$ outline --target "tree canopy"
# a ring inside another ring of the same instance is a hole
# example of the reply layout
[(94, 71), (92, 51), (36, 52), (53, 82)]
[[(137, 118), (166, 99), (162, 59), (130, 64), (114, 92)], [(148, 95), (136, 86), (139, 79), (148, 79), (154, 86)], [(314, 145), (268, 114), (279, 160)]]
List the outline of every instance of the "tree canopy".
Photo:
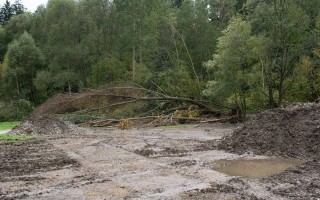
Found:
[(244, 110), (277, 107), (293, 101), (312, 101), (320, 97), (320, 71), (319, 66), (320, 50), (320, 6), (317, 0), (304, 1), (296, 0), (232, 0), (228, 1), (212, 0), (112, 0), (50, 0), (46, 6), (41, 6), (33, 13), (27, 13), (19, 0), (12, 3), (8, 0), (0, 8), (0, 92), (2, 101), (19, 98), (27, 100), (37, 105), (57, 92), (76, 92), (83, 88), (99, 88), (113, 82), (134, 82), (149, 89), (165, 92), (171, 95), (207, 100), (215, 100), (227, 105), (237, 105)]

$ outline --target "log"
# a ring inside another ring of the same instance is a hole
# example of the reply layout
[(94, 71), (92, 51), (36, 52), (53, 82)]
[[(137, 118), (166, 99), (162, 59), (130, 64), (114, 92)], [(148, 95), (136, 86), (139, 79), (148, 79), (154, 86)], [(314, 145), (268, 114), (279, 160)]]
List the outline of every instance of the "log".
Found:
[[(238, 116), (232, 116), (230, 117), (223, 118), (217, 119), (209, 119), (205, 120), (202, 118), (198, 118), (180, 117), (170, 117), (170, 119), (180, 120), (184, 120), (197, 121), (200, 123), (210, 123), (227, 122), (236, 119), (238, 119)], [(78, 125), (81, 126), (88, 126), (103, 127), (111, 125), (113, 123), (118, 123), (126, 119), (104, 119), (106, 120), (102, 120), (94, 122), (88, 122), (80, 124)], [(148, 119), (157, 119), (160, 117), (158, 116), (145, 116), (147, 117), (128, 118), (125, 120), (134, 121)], [(164, 118), (159, 118), (161, 119), (165, 118), (163, 117)]]
[(201, 123), (212, 123), (225, 122), (230, 121), (236, 119), (238, 120), (238, 116), (236, 115), (234, 116), (223, 118), (218, 119), (206, 120), (199, 122)]

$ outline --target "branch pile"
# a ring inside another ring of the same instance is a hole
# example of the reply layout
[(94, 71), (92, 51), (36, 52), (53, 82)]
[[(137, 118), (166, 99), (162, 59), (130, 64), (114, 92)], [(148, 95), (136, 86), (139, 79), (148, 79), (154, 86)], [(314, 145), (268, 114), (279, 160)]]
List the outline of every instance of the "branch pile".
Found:
[(35, 110), (31, 115), (32, 117), (50, 114), (60, 114), (72, 116), (78, 118), (85, 118), (86, 120), (81, 121), (82, 125), (97, 126), (108, 126), (117, 124), (126, 119), (135, 124), (146, 124), (154, 126), (169, 125), (190, 122), (205, 122), (209, 123), (222, 122), (234, 120), (238, 120), (238, 116), (234, 113), (224, 116), (217, 110), (231, 110), (231, 109), (212, 102), (192, 99), (184, 97), (176, 97), (163, 94), (140, 87), (132, 86), (124, 87), (111, 87), (98, 90), (88, 89), (76, 94), (57, 94)]

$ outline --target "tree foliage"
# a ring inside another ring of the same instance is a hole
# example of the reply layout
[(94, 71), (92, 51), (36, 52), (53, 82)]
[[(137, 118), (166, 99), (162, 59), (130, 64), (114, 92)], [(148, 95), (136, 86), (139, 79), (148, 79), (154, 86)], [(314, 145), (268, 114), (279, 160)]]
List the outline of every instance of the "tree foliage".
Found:
[(34, 80), (36, 76), (37, 70), (41, 68), (43, 64), (44, 60), (43, 54), (39, 48), (35, 44), (34, 40), (31, 35), (25, 32), (16, 40), (9, 44), (7, 59), (8, 59), (8, 72), (4, 75), (3, 86), (5, 93), (2, 95), (6, 95), (10, 94), (10, 97), (13, 99), (17, 98), (26, 99), (34, 103), (37, 101), (36, 96), (36, 91), (34, 83)]
[(6, 0), (6, 1), (2, 7), (0, 9), (0, 25), (4, 25), (7, 24), (12, 17), (15, 16), (19, 15), (25, 12), (25, 9), (23, 5), (20, 0), (17, 0), (13, 3), (15, 4), (11, 4), (9, 0)]
[(281, 106), (292, 101), (311, 101), (319, 98), (319, 59), (320, 55), (319, 26), (320, 5), (318, 0), (228, 0), (129, 0), (50, 0), (46, 6), (41, 6), (33, 13), (27, 13), (19, 0), (11, 4), (8, 0), (0, 8), (0, 86), (1, 100), (13, 98), (23, 98), (37, 105), (57, 92), (76, 92), (83, 88), (91, 87), (96, 88), (114, 82), (130, 81), (151, 89), (177, 96), (219, 100), (222, 104), (231, 105), (236, 104), (244, 110)]

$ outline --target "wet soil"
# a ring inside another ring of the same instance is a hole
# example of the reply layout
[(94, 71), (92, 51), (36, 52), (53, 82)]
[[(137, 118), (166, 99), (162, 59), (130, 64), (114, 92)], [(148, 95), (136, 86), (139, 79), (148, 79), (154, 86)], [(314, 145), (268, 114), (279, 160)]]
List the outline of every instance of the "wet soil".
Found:
[(26, 180), (25, 175), (33, 174), (39, 172), (54, 170), (60, 169), (64, 167), (78, 166), (78, 162), (74, 159), (70, 159), (63, 151), (56, 148), (51, 144), (43, 140), (37, 139), (25, 141), (17, 142), (0, 142), (0, 175), (0, 181), (22, 180)]
[(225, 138), (219, 146), (220, 149), (229, 151), (229, 152), (242, 154), (251, 152), (255, 154), (262, 155), (277, 156), (315, 160), (320, 161), (320, 104), (312, 103), (308, 104), (293, 104), (286, 108), (279, 108), (266, 111), (259, 114), (253, 119), (249, 121), (231, 135)]
[(281, 174), (263, 179), (262, 181), (268, 184), (270, 184), (270, 188), (269, 188), (271, 192), (280, 196), (283, 198), (304, 200), (305, 199), (318, 200), (320, 197), (320, 162), (310, 161), (305, 163), (301, 166), (297, 168), (290, 169)]
[(68, 199), (183, 199), (257, 199), (261, 200), (302, 199), (318, 198), (320, 196), (319, 189), (319, 162), (307, 162), (300, 166), (270, 177), (259, 179), (253, 179), (231, 176), (216, 171), (209, 164), (219, 160), (264, 159), (269, 157), (246, 154), (242, 155), (230, 153), (215, 149), (223, 137), (232, 133), (237, 126), (229, 124), (216, 124), (214, 125), (188, 126), (182, 129), (148, 128), (123, 131), (115, 129), (97, 129), (79, 128), (65, 134), (43, 135), (41, 140), (0, 144), (0, 163), (0, 199), (41, 199), (45, 200)]

